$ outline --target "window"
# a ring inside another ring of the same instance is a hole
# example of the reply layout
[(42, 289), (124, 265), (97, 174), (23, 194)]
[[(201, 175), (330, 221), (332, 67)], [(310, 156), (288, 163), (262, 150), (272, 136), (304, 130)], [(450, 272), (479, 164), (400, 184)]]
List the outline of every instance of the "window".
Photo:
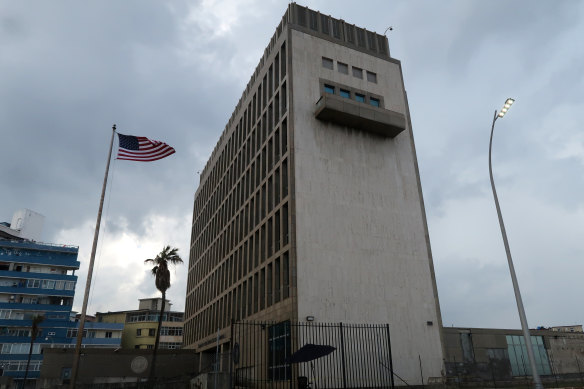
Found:
[(362, 79), (363, 77), (363, 70), (361, 68), (353, 67), (352, 68), (352, 75), (357, 78)]
[(329, 33), (329, 17), (321, 14), (321, 29), (323, 33), (328, 35)]
[(178, 342), (160, 342), (160, 344), (159, 348), (162, 349), (180, 349), (182, 345), (182, 343)]
[(325, 84), (324, 87), (324, 91), (327, 93), (334, 94), (335, 92), (335, 87)]
[(348, 65), (340, 62), (337, 62), (337, 66), (338, 72), (345, 74), (348, 74)]
[(312, 10), (309, 10), (310, 20), (310, 28), (316, 31), (318, 31), (318, 25), (317, 12)]
[(151, 328), (150, 330), (149, 328), (148, 336), (152, 336), (151, 337), (156, 335), (156, 329)]
[(377, 77), (376, 73), (371, 72), (367, 71), (367, 81), (375, 83), (377, 83)]
[(340, 89), (340, 96), (344, 98), (350, 98), (350, 91), (344, 89)]
[(105, 334), (105, 338), (112, 338), (112, 331), (106, 331)]
[(370, 99), (370, 105), (377, 107), (380, 107), (380, 100), (372, 97)]
[(340, 32), (340, 24), (339, 20), (333, 19), (332, 20), (332, 26), (333, 36), (338, 39), (342, 38), (341, 37)]
[(42, 280), (42, 288), (45, 289), (54, 289), (55, 287), (55, 281), (51, 280)]
[[(525, 365), (525, 361), (527, 361), (527, 350), (523, 336), (511, 335), (506, 335), (507, 346), (507, 350), (513, 376), (523, 376), (531, 374), (530, 367)], [(550, 364), (546, 349), (543, 341), (543, 337), (539, 336), (532, 336), (531, 339), (535, 360), (536, 368), (540, 375), (547, 375), (551, 374)]]
[(322, 57), (322, 65), (323, 67), (328, 69), (333, 70), (333, 60), (325, 57)]
[(142, 330), (140, 329), (136, 329), (136, 336), (142, 336)]
[(272, 380), (288, 380), (291, 376), (290, 364), (285, 362), (291, 355), (290, 330), (290, 321), (286, 321), (269, 327), (269, 335), (268, 342), (269, 346), (268, 369), (268, 378)]
[(30, 288), (39, 288), (41, 283), (41, 280), (29, 279), (27, 283), (27, 287)]
[(357, 93), (355, 93), (355, 99), (357, 102), (361, 102), (364, 103), (365, 101), (365, 96), (361, 94)]
[(183, 328), (181, 327), (162, 327), (161, 332), (161, 336), (182, 336), (183, 334)]

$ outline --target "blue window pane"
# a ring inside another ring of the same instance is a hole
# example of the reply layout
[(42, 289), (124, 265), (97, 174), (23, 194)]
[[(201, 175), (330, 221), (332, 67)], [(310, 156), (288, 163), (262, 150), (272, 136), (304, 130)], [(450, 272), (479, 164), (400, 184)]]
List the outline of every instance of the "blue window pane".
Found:
[(350, 92), (346, 90), (340, 89), (340, 96), (346, 98), (350, 98)]
[(365, 101), (365, 96), (360, 94), (355, 94), (355, 99), (356, 101), (364, 103)]
[(380, 104), (379, 100), (374, 98), (370, 98), (370, 105), (377, 107), (381, 106), (380, 105)]
[(327, 85), (325, 83), (324, 88), (325, 92), (327, 93), (334, 94), (335, 92), (335, 88), (333, 86)]

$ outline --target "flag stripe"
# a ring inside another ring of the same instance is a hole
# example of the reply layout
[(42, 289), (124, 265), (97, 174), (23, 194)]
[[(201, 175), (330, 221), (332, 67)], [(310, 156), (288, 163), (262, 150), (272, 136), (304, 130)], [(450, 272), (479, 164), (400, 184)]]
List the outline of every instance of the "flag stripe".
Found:
[(118, 132), (119, 142), (119, 146), (117, 159), (147, 162), (161, 159), (166, 157), (175, 153), (175, 149), (163, 142), (151, 140), (145, 137), (139, 137), (120, 134)]

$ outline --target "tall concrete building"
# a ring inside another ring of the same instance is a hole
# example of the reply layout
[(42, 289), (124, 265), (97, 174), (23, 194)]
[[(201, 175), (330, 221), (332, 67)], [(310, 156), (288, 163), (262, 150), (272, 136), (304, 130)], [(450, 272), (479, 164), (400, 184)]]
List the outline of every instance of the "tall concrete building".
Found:
[(203, 351), (216, 348), (217, 329), (223, 352), (230, 350), (230, 320), (303, 321), (357, 323), (388, 323), (392, 333), (391, 341), (395, 372), (411, 385), (442, 375), (443, 365), (440, 312), (415, 149), (400, 61), (391, 57), (387, 37), (292, 3), (280, 22), (201, 175), (195, 196), (185, 314), (185, 347)]

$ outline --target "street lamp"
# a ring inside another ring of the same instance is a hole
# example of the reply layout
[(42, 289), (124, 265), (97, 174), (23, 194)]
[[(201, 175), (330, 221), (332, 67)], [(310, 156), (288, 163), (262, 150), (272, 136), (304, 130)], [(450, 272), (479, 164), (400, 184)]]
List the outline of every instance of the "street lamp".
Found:
[(523, 334), (525, 340), (526, 348), (530, 364), (534, 383), (536, 389), (544, 389), (537, 370), (529, 330), (522, 300), (509, 246), (497, 195), (493, 178), (492, 169), (492, 157), (491, 159), (493, 134), (496, 120), (503, 117), (514, 102), (514, 99), (508, 98), (500, 112), (495, 111), (491, 131), (489, 147), (489, 168), (490, 180), (502, 235), (505, 248), (513, 286)]

